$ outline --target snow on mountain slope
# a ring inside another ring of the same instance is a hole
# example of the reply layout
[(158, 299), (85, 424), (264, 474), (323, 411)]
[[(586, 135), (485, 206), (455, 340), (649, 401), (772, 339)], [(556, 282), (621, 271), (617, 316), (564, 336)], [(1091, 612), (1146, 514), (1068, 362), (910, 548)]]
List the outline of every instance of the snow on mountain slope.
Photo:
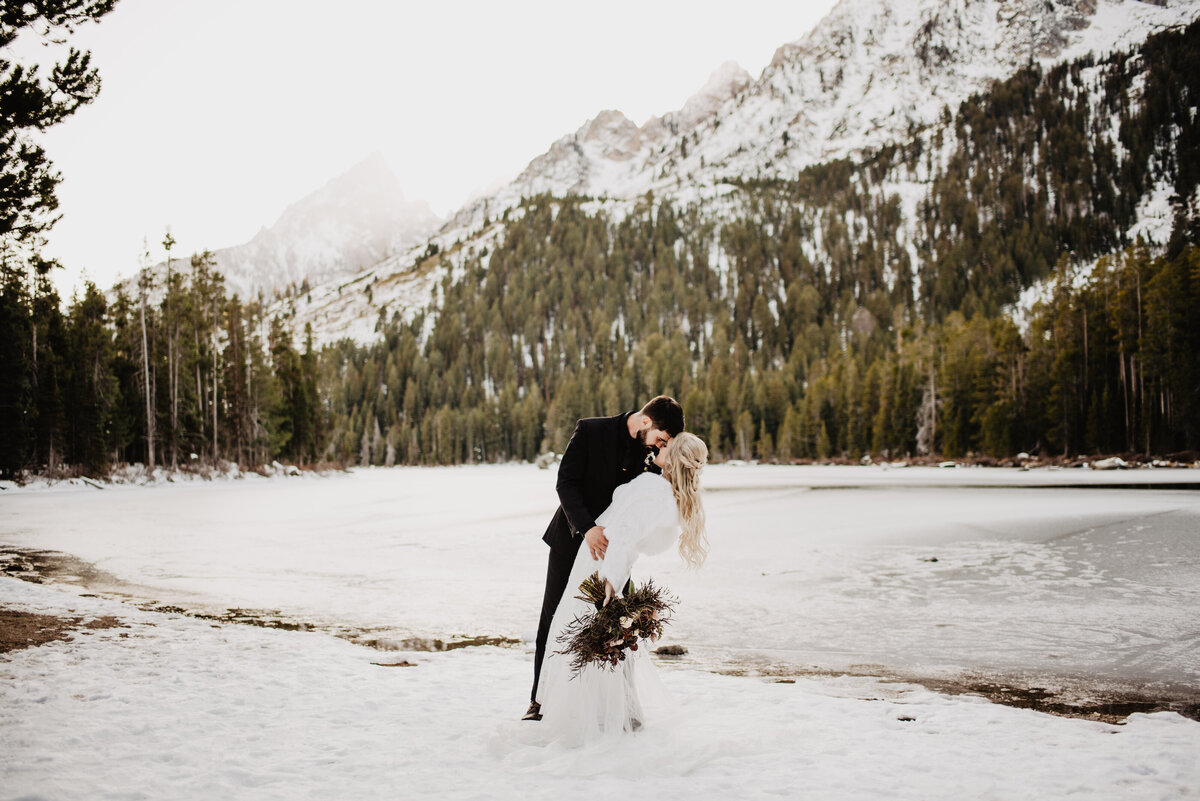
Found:
[(689, 155), (692, 160), (704, 158), (714, 174), (746, 174), (788, 175), (810, 164), (841, 157), (903, 137), (908, 129), (934, 121), (946, 105), (953, 109), (963, 99), (1034, 60), (1046, 66), (1093, 52), (1103, 53), (1141, 41), (1154, 32), (1190, 21), (1200, 14), (1200, 3), (1190, 0), (1162, 7), (1132, 0), (1063, 0), (1053, 3), (1036, 0), (967, 2), (963, 0), (915, 0), (887, 4), (874, 0), (844, 0), (804, 39), (781, 48), (759, 81), (727, 111), (737, 133), (731, 137), (729, 124), (711, 135)]
[(607, 110), (555, 143), (508, 186), (467, 206), (455, 216), (455, 225), (469, 225), (516, 203), (521, 197), (544, 192), (629, 198), (651, 190), (661, 194), (689, 184), (714, 182), (726, 177), (787, 176), (808, 165), (848, 155), (904, 137), (912, 129), (936, 120), (942, 111), (1034, 60), (1047, 65), (1093, 52), (1102, 53), (1130, 45), (1159, 30), (1188, 23), (1200, 14), (1200, 1), (1179, 0), (1161, 5), (1133, 0), (842, 0), (806, 37), (781, 47), (756, 82), (735, 65), (724, 65), (681, 110), (638, 126), (616, 110)]
[(485, 251), (494, 247), (496, 239), (502, 232), (502, 225), (495, 223), (472, 236), (465, 244), (457, 240), (455, 231), (439, 233), (365, 270), (315, 286), (308, 291), (279, 300), (270, 309), (271, 314), (282, 314), (289, 319), (297, 342), (303, 342), (305, 325), (312, 324), (314, 342), (318, 347), (347, 337), (359, 342), (368, 342), (376, 338), (381, 322), (398, 316), (406, 321), (436, 302), (440, 284), (448, 276), (454, 281), (465, 259), (478, 254), (486, 261)]
[[(729, 178), (789, 177), (804, 167), (910, 137), (913, 131), (936, 121), (947, 106), (953, 112), (962, 100), (1035, 60), (1046, 66), (1093, 52), (1098, 55), (1139, 43), (1152, 33), (1191, 22), (1200, 15), (1200, 0), (1165, 0), (1161, 3), (1111, 0), (842, 0), (807, 36), (781, 47), (756, 81), (734, 63), (724, 64), (681, 109), (637, 125), (620, 112), (608, 109), (553, 144), (510, 183), (465, 205), (434, 239), (441, 246), (471, 240), (524, 197), (540, 194), (596, 196), (611, 217), (620, 218), (631, 201), (649, 191), (685, 204), (700, 201), (715, 218), (737, 212), (723, 199)], [(353, 330), (370, 339), (381, 307), (358, 294), (334, 297), (325, 288), (319, 312), (314, 301), (290, 302), (298, 328), (312, 320), (319, 340), (328, 341)], [(419, 267), (424, 250), (420, 247), (369, 270), (374, 281), (430, 283)], [(911, 183), (888, 188), (901, 197), (906, 217), (912, 220), (929, 176), (919, 175)], [(411, 302), (421, 303), (415, 284), (402, 294)], [(808, 242), (805, 249), (815, 258), (817, 243)]]

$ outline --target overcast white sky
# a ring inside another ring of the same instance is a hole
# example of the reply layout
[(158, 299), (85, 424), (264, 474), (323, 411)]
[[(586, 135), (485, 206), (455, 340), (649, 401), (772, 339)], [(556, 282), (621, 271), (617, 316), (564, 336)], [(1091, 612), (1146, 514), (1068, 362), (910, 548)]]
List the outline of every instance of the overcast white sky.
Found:
[[(409, 2), (377, 0), (124, 0), (98, 25), (83, 25), (69, 42), (91, 51), (104, 85), (98, 100), (43, 136), (41, 141), (64, 178), (59, 190), (63, 218), (51, 233), (47, 253), (66, 265), (56, 282), (65, 298), (86, 276), (103, 287), (134, 268), (147, 237), (157, 260), (167, 225), (177, 240), (176, 255), (239, 244), (275, 221), (286, 207), (377, 150), (384, 154), (410, 198), (422, 198), (444, 217), (475, 191), (516, 173), (557, 139), (607, 107), (619, 109), (636, 122), (680, 107), (722, 62), (734, 59), (757, 78), (779, 45), (803, 37), (834, 4), (834, 0), (710, 2), (706, 0), (611, 0), (603, 5), (544, 0)], [(63, 52), (22, 40), (12, 55), (44, 58)]]

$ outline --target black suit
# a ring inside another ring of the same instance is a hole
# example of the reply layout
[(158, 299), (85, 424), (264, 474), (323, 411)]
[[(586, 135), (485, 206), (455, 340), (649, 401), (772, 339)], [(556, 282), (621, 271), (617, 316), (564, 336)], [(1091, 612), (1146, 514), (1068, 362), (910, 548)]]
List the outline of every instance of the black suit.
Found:
[(627, 421), (632, 411), (614, 417), (580, 419), (560, 461), (556, 489), (560, 503), (542, 539), (550, 546), (545, 592), (536, 642), (533, 688), (530, 699), (536, 699), (540, 671), (554, 614), (565, 589), (584, 534), (595, 525), (595, 518), (610, 505), (615, 489), (647, 469), (658, 469), (645, 463), (648, 450), (629, 434)]

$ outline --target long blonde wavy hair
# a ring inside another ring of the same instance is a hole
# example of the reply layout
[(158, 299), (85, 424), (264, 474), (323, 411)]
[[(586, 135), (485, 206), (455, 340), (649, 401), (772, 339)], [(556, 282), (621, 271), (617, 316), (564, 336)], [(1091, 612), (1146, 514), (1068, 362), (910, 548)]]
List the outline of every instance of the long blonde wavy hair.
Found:
[(699, 473), (707, 462), (708, 450), (701, 438), (687, 432), (682, 432), (672, 439), (668, 447), (667, 462), (662, 472), (671, 485), (679, 515), (682, 530), (678, 550), (685, 563), (695, 569), (702, 565), (707, 555), (708, 545), (705, 529), (705, 514), (699, 493)]

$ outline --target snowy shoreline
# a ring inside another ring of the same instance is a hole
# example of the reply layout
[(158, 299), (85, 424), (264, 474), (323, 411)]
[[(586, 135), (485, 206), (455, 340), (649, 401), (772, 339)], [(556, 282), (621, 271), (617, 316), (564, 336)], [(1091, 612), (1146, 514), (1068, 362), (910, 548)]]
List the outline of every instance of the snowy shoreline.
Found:
[[(875, 462), (867, 464), (773, 464), (733, 460), (709, 465), (706, 471), (706, 489), (720, 488), (721, 478), (714, 483), (712, 477), (733, 475), (746, 471), (771, 475), (776, 486), (785, 481), (800, 486), (871, 486), (882, 482), (894, 486), (936, 486), (1059, 487), (1126, 486), (1132, 488), (1200, 488), (1200, 462), (1189, 464), (1156, 460), (1149, 463), (1127, 464), (1123, 460), (1110, 458), (1091, 462), (1079, 460), (1069, 465), (1033, 462), (997, 465), (947, 461), (939, 465), (898, 462)], [(243, 468), (233, 463), (223, 463), (219, 468), (170, 470), (159, 466), (152, 473), (142, 464), (129, 464), (116, 469), (107, 477), (28, 475), (22, 481), (0, 480), (0, 492), (53, 491), (148, 488), (176, 485), (328, 478), (362, 472), (387, 471), (435, 471), (520, 469), (532, 466), (524, 463), (439, 466), (343, 467), (300, 468), (294, 465), (275, 462), (255, 468)]]
[(101, 799), (132, 797), (187, 799), (404, 798), (545, 798), (636, 793), (652, 780), (659, 792), (702, 797), (768, 798), (780, 795), (838, 799), (1007, 799), (1085, 797), (1144, 801), (1200, 797), (1200, 724), (1170, 712), (1130, 715), (1124, 725), (1057, 717), (906, 685), (855, 677), (775, 679), (735, 678), (664, 666), (664, 680), (676, 695), (680, 710), (606, 751), (573, 751), (540, 744), (536, 725), (515, 720), (528, 682), (528, 654), (485, 646), (442, 653), (397, 653), (410, 667), (380, 667), (377, 651), (321, 634), (212, 623), (179, 615), (144, 612), (107, 599), (80, 597), (62, 588), (0, 578), (2, 605), (36, 613), (93, 619), (114, 616), (121, 625), (78, 630), (68, 638), (0, 655), (0, 798)]
[[(322, 477), (189, 482), (145, 487), (16, 489), (0, 493), (0, 607), (66, 618), (116, 617), (121, 627), (76, 629), (68, 638), (0, 655), (0, 799), (39, 798), (555, 797), (596, 791), (632, 793), (647, 776), (661, 779), (662, 791), (749, 798), (798, 792), (830, 799), (1094, 797), (1142, 799), (1198, 797), (1200, 722), (1141, 702), (1187, 703), (1200, 689), (1193, 613), (1200, 603), (1200, 493), (1187, 488), (1195, 471), (1136, 471), (1177, 483), (1171, 490), (1122, 485), (1135, 471), (832, 468), (714, 465), (702, 476), (712, 550), (703, 571), (690, 574), (671, 553), (638, 564), (683, 599), (666, 639), (690, 652), (659, 667), (682, 701), (682, 717), (645, 731), (611, 754), (563, 752), (526, 741), (537, 731), (518, 725), (530, 678), (530, 648), (547, 557), (540, 536), (553, 510), (555, 471), (523, 465), (366, 469)], [(1062, 717), (1058, 703), (1071, 703), (1086, 717)], [(1089, 486), (1053, 486), (1065, 475)]]
[[(1200, 600), (1200, 550), (1192, 533), (1200, 523), (1200, 494), (1188, 488), (1194, 470), (1100, 471), (713, 465), (702, 475), (714, 554), (701, 573), (684, 572), (672, 555), (644, 566), (687, 600), (670, 635), (691, 652), (678, 662), (708, 672), (792, 678), (809, 675), (883, 676), (1068, 714), (1170, 708), (1193, 714), (1200, 691), (1200, 667), (1192, 657), (1192, 610)], [(167, 484), (148, 487), (20, 489), (0, 497), (0, 569), (9, 575), (61, 582), (150, 611), (183, 612), (200, 619), (325, 632), (374, 648), (431, 651), (482, 643), (516, 645), (530, 640), (546, 552), (539, 537), (553, 507), (555, 471), (510, 465), (355, 470), (331, 475)], [(1141, 475), (1153, 475), (1157, 487), (1129, 485)]]
[[(1170, 711), (1200, 722), (1200, 688), (1178, 684), (1160, 683), (1149, 685), (1085, 675), (1065, 676), (1030, 671), (1009, 673), (956, 671), (934, 675), (894, 669), (884, 665), (858, 665), (839, 668), (800, 665), (737, 654), (695, 656), (685, 650), (685, 654), (661, 660), (668, 665), (726, 676), (756, 678), (790, 684), (799, 679), (853, 677), (880, 682), (918, 685), (943, 694), (983, 697), (992, 702), (1062, 716), (1121, 723), (1132, 713)], [(96, 575), (81, 579), (90, 569), (68, 555), (0, 547), (0, 570), (13, 578), (42, 585), (61, 585), (63, 589), (89, 590), (78, 595), (116, 601), (144, 612), (181, 616), (220, 625), (244, 625), (276, 630), (327, 634), (381, 652), (380, 659), (417, 653), (431, 653), (478, 647), (530, 648), (530, 643), (502, 635), (465, 635), (446, 639), (414, 637), (398, 639), (370, 631), (299, 620), (277, 611), (207, 606), (184, 606), (137, 597), (138, 588), (115, 584), (110, 577), (97, 581)], [(4, 640), (3, 624), (0, 620), (0, 640)]]
[[(945, 665), (970, 668), (961, 656), (987, 651), (985, 663), (1020, 670), (1041, 666), (1057, 673), (1094, 672), (1095, 657), (1118, 646), (1113, 675), (1200, 685), (1200, 669), (1171, 640), (1189, 635), (1187, 608), (1200, 601), (1200, 551), (1191, 535), (1200, 520), (1200, 492), (1129, 487), (1129, 472), (1069, 471), (1096, 485), (1056, 487), (1064, 471), (826, 468), (715, 465), (702, 478), (714, 552), (699, 575), (683, 571), (674, 557), (648, 561), (644, 567), (689, 600), (676, 626), (694, 651), (788, 649), (795, 664), (849, 668), (856, 664), (913, 662), (904, 643), (915, 638), (926, 646), (917, 667), (928, 667), (928, 646), (945, 640)], [(230, 608), (263, 611), (320, 628), (341, 627), (396, 641), (488, 637), (527, 638), (540, 593), (545, 551), (539, 537), (553, 509), (555, 471), (513, 466), (365, 469), (318, 478), (199, 482), (140, 487), (17, 490), (0, 495), (0, 544), (17, 550), (61, 552), (57, 573), (83, 585), (152, 602), (224, 614)], [(728, 592), (753, 628), (743, 636), (721, 597)], [(1165, 654), (1178, 669), (1130, 672), (1119, 665), (1158, 665)], [(1158, 481), (1189, 480), (1193, 471), (1155, 471)], [(1012, 637), (1028, 642), (1011, 659)], [(780, 641), (781, 624), (794, 633)]]

